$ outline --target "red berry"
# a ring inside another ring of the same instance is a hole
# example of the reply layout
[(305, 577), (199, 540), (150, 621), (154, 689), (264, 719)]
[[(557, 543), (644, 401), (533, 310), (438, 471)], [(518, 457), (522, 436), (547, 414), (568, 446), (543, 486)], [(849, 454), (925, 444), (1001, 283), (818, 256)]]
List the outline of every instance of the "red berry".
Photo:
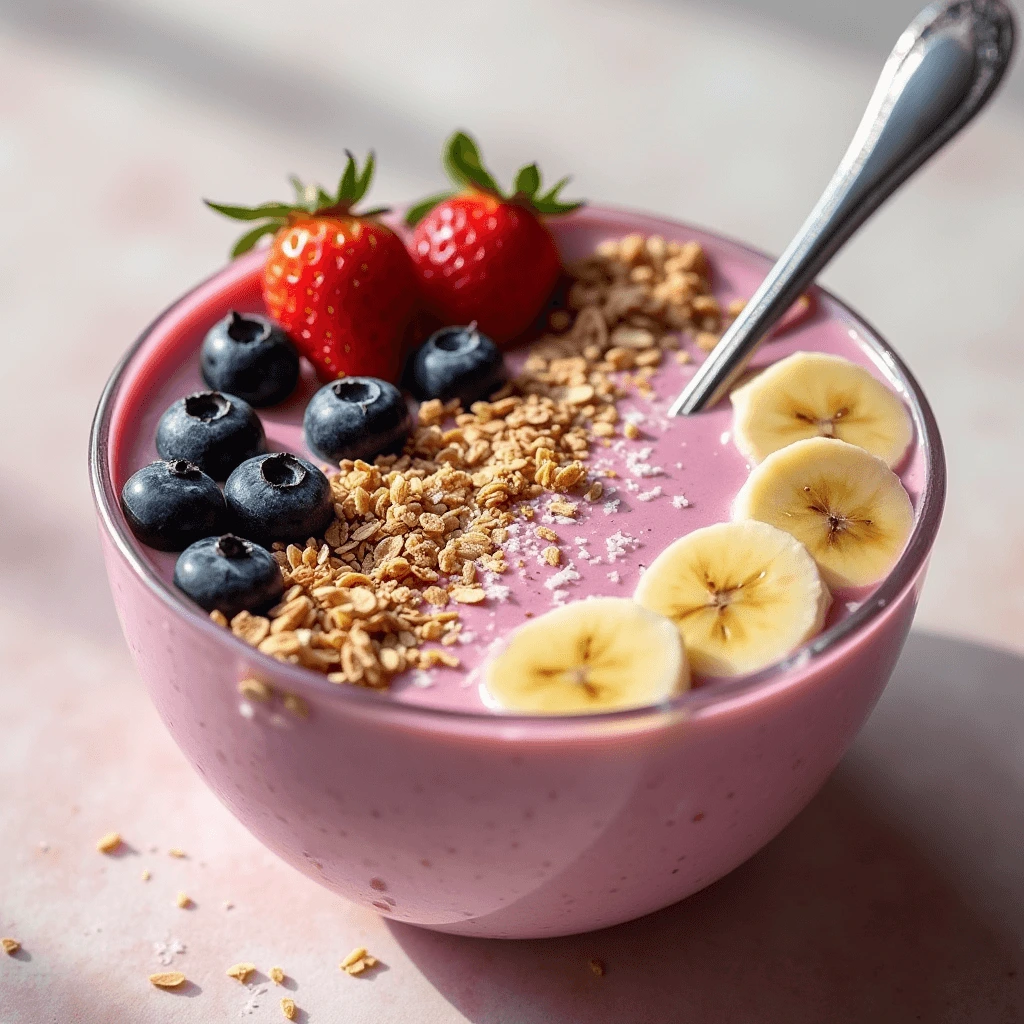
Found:
[(308, 188), (293, 178), (297, 199), (292, 203), (269, 203), (250, 208), (207, 203), (214, 209), (236, 220), (263, 221), (236, 243), (232, 256), (248, 251), (264, 234), (273, 234), (263, 277), (263, 294), (269, 312), (289, 334), (298, 349), (327, 381), (343, 375), (366, 375), (397, 382), (404, 358), (405, 332), (417, 302), (416, 276), (405, 246), (394, 232), (373, 218), (380, 210), (357, 214), (351, 209), (367, 192), (373, 174), (374, 160), (372, 152), (361, 171), (351, 153), (335, 195), (318, 188)]
[(545, 194), (540, 191), (540, 174), (534, 163), (519, 170), (511, 195), (505, 195), (483, 165), (475, 142), (459, 131), (448, 141), (443, 162), (460, 191), (435, 196), (410, 210), (407, 221), (416, 225), (408, 246), (426, 305), (444, 324), (467, 324), (475, 320), (480, 330), (499, 343), (507, 343), (528, 328), (541, 311), (559, 276), (560, 260), (553, 240), (540, 216), (566, 213), (582, 204), (562, 202), (557, 196), (569, 179), (563, 179)]
[(537, 316), (556, 283), (560, 269), (559, 256), (552, 237), (531, 209), (481, 192), (469, 192), (441, 202), (417, 225), (408, 247), (419, 278), (421, 292), (428, 307), (446, 324), (466, 324), (476, 320), (480, 330), (502, 344), (522, 333)]
[(398, 379), (403, 357), (403, 333), (415, 306), (416, 285), (412, 267), (402, 241), (388, 227), (376, 221), (354, 217), (316, 216), (299, 220), (277, 232), (270, 247), (263, 278), (263, 295), (269, 312), (291, 336), (301, 354), (307, 356), (323, 379), (359, 375), (376, 377), (395, 383)]

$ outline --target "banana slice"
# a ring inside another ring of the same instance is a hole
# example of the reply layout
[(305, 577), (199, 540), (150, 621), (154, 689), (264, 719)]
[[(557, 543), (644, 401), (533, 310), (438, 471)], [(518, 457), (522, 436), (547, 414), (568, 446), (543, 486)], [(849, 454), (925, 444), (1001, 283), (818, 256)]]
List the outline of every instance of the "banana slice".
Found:
[(695, 674), (702, 676), (735, 676), (750, 673), (776, 662), (821, 630), (832, 598), (806, 548), (787, 533), (765, 523), (746, 521), (718, 524), (699, 529), (674, 542), (660, 554), (642, 576), (634, 597), (637, 602), (672, 619), (682, 634), (686, 654)]
[(798, 441), (768, 456), (752, 473), (734, 500), (733, 519), (755, 519), (782, 528), (800, 541), (814, 558), (827, 585), (833, 588), (870, 585), (885, 577), (901, 555), (914, 524), (913, 505), (898, 476), (885, 463), (863, 449), (839, 440), (815, 438)]
[(900, 398), (864, 368), (842, 357), (813, 352), (798, 352), (774, 364), (731, 394), (734, 413), (734, 441), (742, 453), (755, 464), (795, 441), (818, 436), (838, 438), (869, 451), (893, 467), (901, 461), (913, 436), (911, 418)]
[(690, 673), (679, 634), (671, 621), (625, 598), (596, 598), (565, 605), (519, 627), (485, 670), (485, 697), (488, 703), (507, 710), (553, 715), (566, 715), (617, 710), (657, 703), (688, 688)]

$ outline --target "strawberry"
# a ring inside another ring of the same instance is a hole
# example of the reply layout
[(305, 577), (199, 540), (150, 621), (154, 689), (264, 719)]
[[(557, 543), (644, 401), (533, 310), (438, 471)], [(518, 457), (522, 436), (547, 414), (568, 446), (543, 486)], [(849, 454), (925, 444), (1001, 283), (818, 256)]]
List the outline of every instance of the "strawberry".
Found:
[(335, 196), (291, 178), (296, 194), (295, 203), (267, 203), (253, 208), (207, 203), (209, 207), (235, 220), (262, 222), (238, 240), (231, 254), (234, 258), (250, 250), (263, 235), (273, 234), (263, 274), (262, 289), (267, 309), (292, 338), (301, 354), (308, 358), (324, 381), (350, 374), (372, 376), (396, 383), (404, 354), (403, 333), (415, 307), (417, 284), (412, 264), (400, 237), (374, 218), (387, 210), (377, 209), (358, 214), (352, 210), (368, 191), (374, 168), (374, 156), (371, 151), (361, 171), (351, 152)]
[(500, 344), (508, 342), (524, 331), (538, 315), (559, 277), (560, 261), (554, 241), (539, 216), (563, 214), (581, 206), (582, 202), (562, 202), (558, 195), (570, 179), (564, 178), (546, 192), (541, 193), (541, 176), (536, 164), (526, 165), (517, 173), (511, 195), (506, 195), (483, 165), (476, 144), (466, 133), (456, 132), (448, 142), (442, 162), (458, 191), (441, 193), (414, 206), (407, 215), (407, 223), (415, 228), (408, 248), (419, 277), (421, 294), (431, 311), (447, 324), (477, 323), (479, 330)]

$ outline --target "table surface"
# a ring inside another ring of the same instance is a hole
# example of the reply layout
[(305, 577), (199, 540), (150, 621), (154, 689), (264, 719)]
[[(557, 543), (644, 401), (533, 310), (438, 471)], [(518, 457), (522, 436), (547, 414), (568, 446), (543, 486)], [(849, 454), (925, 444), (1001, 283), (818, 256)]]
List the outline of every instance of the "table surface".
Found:
[[(552, 175), (573, 169), (578, 193), (714, 226), (770, 250), (781, 250), (826, 181), (855, 125), (886, 51), (917, 5), (876, 0), (846, 25), (850, 5), (811, 5), (802, 0), (738, 0), (717, 6), (661, 0), (482, 4), (303, 5), (318, 42), (287, 28), (283, 4), (201, 0), (0, 0), (0, 186), (5, 197), (0, 304), (4, 361), (0, 392), (0, 932), (23, 942), (22, 953), (0, 959), (0, 1022), (281, 1020), (280, 997), (293, 997), (308, 1021), (532, 1022), (671, 1021), (1015, 1021), (1024, 1018), (1024, 565), (1024, 361), (1020, 330), (1024, 250), (1024, 90), (1013, 80), (988, 115), (886, 207), (822, 278), (892, 339), (931, 395), (948, 447), (951, 495), (914, 635), (881, 703), (830, 783), (779, 839), (729, 877), (680, 905), (629, 925), (577, 938), (515, 943), (451, 938), (387, 922), (334, 898), (272, 857), (225, 812), (184, 762), (149, 705), (119, 634), (99, 556), (83, 458), (90, 415), (111, 365), (156, 311), (220, 263), (233, 230), (202, 209), (198, 197), (257, 202), (280, 194), (288, 171), (332, 179), (344, 148), (379, 151), (378, 200), (410, 198), (437, 187), (439, 144), (456, 124), (476, 130), (500, 173), (536, 156)], [(337, 961), (358, 944), (380, 957), (383, 967), (364, 979), (341, 974)], [(157, 992), (145, 980), (164, 960), (191, 981), (180, 993)], [(116, 828), (129, 845), (116, 857), (95, 852), (96, 839)], [(236, 961), (253, 961), (261, 972), (244, 987), (224, 973)], [(293, 979), (280, 990), (265, 975), (277, 964)], [(604, 978), (587, 969), (594, 956), (608, 965)], [(196, 901), (188, 911), (174, 905), (179, 890)]]

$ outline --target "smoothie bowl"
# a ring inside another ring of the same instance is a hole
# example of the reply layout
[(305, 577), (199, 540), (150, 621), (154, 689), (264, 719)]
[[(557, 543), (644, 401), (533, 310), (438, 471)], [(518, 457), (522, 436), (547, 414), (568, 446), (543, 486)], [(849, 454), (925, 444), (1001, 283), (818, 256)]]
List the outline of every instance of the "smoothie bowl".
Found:
[[(665, 411), (740, 301), (750, 295), (771, 264), (766, 256), (707, 232), (667, 220), (589, 207), (550, 223), (561, 261), (570, 274), (538, 336), (503, 348), (501, 370), (481, 402), (425, 398), (391, 419), (391, 452), (346, 460), (323, 458), (325, 442), (307, 413), (322, 384), (305, 361), (291, 397), (259, 412), (266, 452), (290, 452), (305, 462), (272, 455), (278, 476), (322, 466), (330, 479), (329, 509), (309, 537), (258, 537), (282, 578), (255, 610), (199, 605), (180, 590), (183, 558), (141, 544), (120, 503), (126, 482), (158, 457), (154, 441), (165, 409), (205, 388), (198, 355), (210, 330), (264, 313), (264, 253), (245, 255), (161, 314), (116, 368), (98, 407), (91, 444), (91, 472), (107, 569), (126, 638), (159, 713), (189, 761), (239, 820), (270, 849), (321, 885), (396, 920), (460, 934), (518, 938), (560, 935), (613, 925), (676, 902), (732, 870), (777, 834), (812, 797), (841, 758), (887, 682), (909, 630), (944, 501), (945, 469), (936, 425), (919, 387), (891, 348), (838, 300), (817, 289), (760, 350), (745, 388), (705, 414), (669, 419)], [(668, 321), (641, 302), (666, 280), (665, 264), (689, 274), (685, 316)], [(791, 415), (807, 429), (777, 441), (780, 394), (811, 403)], [(790, 528), (792, 495), (807, 494), (821, 535)], [(372, 406), (382, 396), (350, 381), (350, 397)], [(833, 537), (845, 530), (865, 545), (852, 553)], [(411, 388), (429, 394), (429, 366)], [(765, 389), (765, 367), (785, 378)]]

